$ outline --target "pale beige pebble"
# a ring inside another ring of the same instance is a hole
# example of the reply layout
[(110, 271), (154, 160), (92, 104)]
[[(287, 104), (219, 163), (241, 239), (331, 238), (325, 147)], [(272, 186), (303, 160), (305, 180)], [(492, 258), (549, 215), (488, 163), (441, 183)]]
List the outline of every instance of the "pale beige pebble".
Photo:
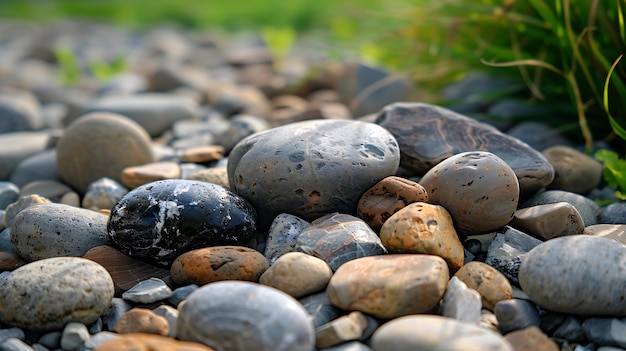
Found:
[(558, 145), (545, 149), (542, 153), (554, 168), (555, 174), (554, 180), (548, 185), (548, 189), (555, 189), (573, 192), (580, 194), (586, 194), (597, 186), (601, 181), (603, 166), (599, 161), (571, 147)]
[(315, 329), (316, 339), (316, 346), (319, 348), (328, 348), (348, 341), (359, 340), (362, 336), (368, 325), (368, 321), (364, 314), (358, 311), (354, 311), (344, 316), (338, 318), (330, 322), (320, 326)]
[(482, 306), (492, 312), (494, 307), (498, 301), (512, 299), (512, 286), (506, 277), (496, 269), (485, 263), (477, 261), (470, 261), (455, 273), (455, 276), (465, 283), (467, 287), (476, 290), (481, 296)]
[(280, 290), (296, 298), (300, 298), (324, 289), (330, 280), (333, 273), (329, 265), (323, 260), (307, 254), (299, 252), (290, 252), (283, 255), (268, 269), (261, 276), (259, 282), (264, 285), (270, 286)]
[(444, 207), (421, 202), (416, 202), (408, 205), (398, 211), (385, 221), (380, 230), (380, 237), (383, 244), (390, 253), (410, 253), (435, 255), (445, 259), (451, 272), (455, 272), (464, 264), (464, 248), (457, 235), (451, 216)]
[(510, 225), (536, 237), (545, 241), (557, 237), (581, 234), (584, 230), (584, 223), (582, 218), (577, 209), (569, 203), (565, 202), (559, 202), (548, 204), (538, 205), (520, 209), (516, 211)]
[(18, 213), (23, 210), (29, 207), (44, 204), (48, 204), (52, 203), (49, 199), (35, 194), (36, 195), (27, 195), (18, 199), (18, 201), (8, 205), (6, 209), (2, 220), (5, 227), (11, 227)]
[(484, 309), (482, 310), (481, 311), (481, 317), (478, 323), (479, 326), (489, 329), (495, 332), (500, 333), (498, 320), (495, 314), (488, 310)]
[(146, 333), (167, 336), (169, 333), (169, 324), (165, 317), (158, 315), (151, 310), (150, 309), (135, 307), (123, 314), (115, 324), (113, 328), (113, 331), (120, 334), (133, 333)]
[(60, 202), (60, 201), (64, 195), (73, 191), (70, 187), (63, 183), (59, 181), (55, 180), (36, 180), (28, 183), (21, 187), (19, 196), (33, 195), (35, 194), (46, 198), (54, 202)]
[(105, 341), (96, 347), (93, 351), (215, 351), (214, 349), (201, 343), (177, 340), (173, 338), (152, 334), (139, 333), (124, 334), (120, 337)]
[(516, 351), (559, 351), (560, 349), (555, 341), (550, 338), (537, 327), (535, 326), (529, 327), (511, 332), (505, 335), (505, 339), (511, 344)]
[(207, 146), (193, 147), (183, 150), (180, 155), (181, 162), (203, 163), (216, 161), (220, 159), (224, 156), (225, 150), (223, 146), (219, 145), (209, 145)]
[(133, 189), (142, 185), (155, 181), (167, 179), (177, 179), (181, 177), (181, 170), (179, 164), (175, 162), (163, 161), (165, 162), (155, 162), (137, 166), (128, 167), (123, 169), (121, 175), (121, 182), (126, 188)]
[(603, 237), (617, 241), (621, 243), (626, 244), (626, 224), (598, 224), (594, 225), (588, 226), (584, 229), (584, 234), (595, 236)]
[(196, 172), (187, 177), (187, 179), (192, 180), (196, 180), (215, 184), (223, 186), (229, 190), (229, 184), (227, 168), (223, 167), (216, 167), (214, 168), (210, 168)]
[(389, 254), (385, 255), (363, 257), (346, 262), (338, 268), (330, 281), (326, 291), (330, 302), (335, 306), (347, 311), (361, 311), (383, 319), (418, 313), (425, 313), (433, 310), (439, 303), (445, 292), (449, 277), (448, 266), (442, 258), (434, 255), (410, 254)]
[(60, 202), (60, 203), (75, 207), (80, 207), (80, 197), (77, 193), (72, 191), (65, 194), (61, 197)]

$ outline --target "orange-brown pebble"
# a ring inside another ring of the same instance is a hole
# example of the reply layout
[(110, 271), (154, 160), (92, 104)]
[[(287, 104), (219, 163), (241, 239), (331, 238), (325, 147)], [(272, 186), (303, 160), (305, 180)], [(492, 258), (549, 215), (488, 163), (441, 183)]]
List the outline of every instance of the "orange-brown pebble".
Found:
[(225, 152), (224, 146), (219, 145), (207, 145), (209, 146), (194, 147), (186, 149), (181, 153), (180, 158), (182, 162), (201, 163), (216, 161), (222, 158)]
[(551, 339), (536, 326), (533, 326), (505, 334), (505, 339), (512, 345), (515, 351), (559, 351), (560, 349), (554, 340)]
[(152, 163), (124, 168), (121, 174), (121, 181), (124, 186), (130, 189), (132, 189), (153, 181), (168, 179), (177, 179), (181, 177), (181, 170), (179, 164), (175, 162), (154, 162)]
[(151, 310), (143, 308), (133, 308), (122, 315), (113, 327), (113, 331), (120, 334), (135, 333), (144, 333), (161, 335), (166, 336), (169, 334), (169, 324), (165, 318), (155, 313)]
[(496, 269), (485, 263), (476, 261), (470, 261), (456, 272), (455, 276), (465, 283), (467, 287), (478, 291), (482, 298), (482, 304), (483, 308), (493, 311), (495, 304), (502, 300), (507, 300), (512, 298), (512, 286), (506, 277)]
[(269, 264), (266, 258), (256, 250), (241, 246), (216, 246), (193, 250), (183, 254), (175, 259), (170, 269), (171, 278), (176, 285), (184, 285), (193, 284), (202, 285), (213, 282), (227, 280), (238, 280), (258, 282), (261, 275), (269, 268)]
[(20, 256), (14, 253), (10, 252), (0, 251), (0, 272), (11, 271), (21, 266), (26, 263)]
[(171, 338), (154, 334), (136, 333), (122, 334), (119, 338), (106, 341), (95, 348), (94, 351), (175, 351), (214, 351), (214, 349), (203, 344), (186, 341), (181, 341)]

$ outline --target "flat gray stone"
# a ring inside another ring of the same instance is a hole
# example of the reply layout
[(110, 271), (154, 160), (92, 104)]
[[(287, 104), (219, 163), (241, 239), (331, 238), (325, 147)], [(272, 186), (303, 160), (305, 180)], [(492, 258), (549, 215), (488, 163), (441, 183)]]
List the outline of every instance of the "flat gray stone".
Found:
[(518, 274), (523, 256), (534, 247), (543, 242), (529, 235), (506, 225), (502, 230), (499, 231), (489, 245), (485, 262), (502, 273), (514, 284), (518, 284)]
[(622, 348), (626, 348), (626, 318), (619, 319), (615, 318), (587, 318), (582, 324), (582, 328), (585, 335), (589, 340), (591, 340), (597, 344), (605, 346), (614, 346)]
[(156, 278), (151, 278), (140, 282), (122, 294), (122, 298), (126, 300), (138, 303), (149, 304), (169, 298), (173, 292), (163, 280)]

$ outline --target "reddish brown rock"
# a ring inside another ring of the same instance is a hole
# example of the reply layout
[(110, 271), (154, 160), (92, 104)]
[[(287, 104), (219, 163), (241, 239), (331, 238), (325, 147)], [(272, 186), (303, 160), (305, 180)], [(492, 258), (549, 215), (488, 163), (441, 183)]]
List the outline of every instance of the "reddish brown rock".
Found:
[(238, 280), (258, 282), (261, 275), (269, 268), (269, 264), (267, 260), (262, 254), (255, 250), (241, 246), (217, 246), (193, 250), (183, 254), (173, 261), (170, 271), (173, 282), (178, 285), (185, 285), (192, 284), (203, 285), (213, 282), (227, 280)]
[(214, 349), (200, 343), (185, 341), (181, 341), (171, 338), (154, 334), (138, 333), (130, 333), (121, 335), (121, 337), (106, 341), (95, 348), (94, 351), (153, 351), (157, 350), (162, 351), (214, 351)]
[(219, 145), (210, 145), (206, 146), (196, 147), (186, 149), (181, 153), (180, 158), (182, 162), (203, 163), (209, 162), (216, 161), (222, 158), (224, 154), (225, 150), (223, 146)]
[(120, 334), (133, 333), (144, 333), (161, 335), (166, 336), (169, 334), (169, 324), (165, 318), (156, 314), (151, 310), (143, 308), (133, 308), (122, 315), (113, 327), (113, 331)]
[(425, 189), (419, 184), (410, 180), (395, 176), (390, 176), (385, 178), (366, 191), (361, 197), (357, 206), (357, 216), (364, 220), (373, 230), (378, 231), (386, 220), (399, 210), (414, 202), (428, 202), (428, 195)]
[(560, 350), (557, 344), (545, 334), (536, 326), (532, 326), (509, 333), (505, 335), (505, 339), (512, 345), (515, 351), (556, 351)]
[(0, 251), (0, 272), (11, 271), (27, 263), (23, 260), (22, 260), (20, 256), (14, 253), (10, 252)]
[(455, 276), (465, 283), (467, 287), (476, 290), (481, 295), (483, 308), (493, 311), (495, 304), (502, 300), (507, 300), (512, 298), (512, 286), (506, 277), (496, 269), (484, 263), (476, 261), (472, 261), (463, 266), (456, 272)]
[(181, 170), (179, 164), (175, 162), (155, 162), (142, 165), (129, 167), (122, 170), (121, 177), (121, 182), (126, 188), (133, 189), (150, 182), (167, 179), (177, 179), (181, 177)]

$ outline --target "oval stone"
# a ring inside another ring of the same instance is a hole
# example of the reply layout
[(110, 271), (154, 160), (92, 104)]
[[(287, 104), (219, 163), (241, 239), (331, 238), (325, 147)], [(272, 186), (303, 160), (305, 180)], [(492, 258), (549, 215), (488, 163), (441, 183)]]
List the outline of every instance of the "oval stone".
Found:
[(97, 320), (107, 309), (110, 305), (114, 294), (114, 285), (109, 273), (100, 265), (87, 259), (75, 257), (54, 257), (33, 262), (16, 269), (4, 280), (0, 284), (0, 322), (6, 325), (41, 331), (59, 330), (70, 322), (79, 322), (85, 324), (89, 324)]
[(288, 295), (276, 289), (249, 282), (230, 281), (211, 283), (197, 289), (190, 295), (180, 309), (177, 327), (177, 339), (200, 342), (219, 350), (291, 351), (314, 351), (315, 340), (313, 326), (305, 309), (299, 302)]
[(532, 249), (523, 257), (519, 272), (519, 284), (533, 302), (546, 309), (557, 312), (584, 315), (626, 316), (626, 246), (606, 238), (584, 235), (576, 235), (552, 239), (541, 244)]
[(481, 234), (499, 229), (511, 221), (517, 208), (519, 197), (519, 184), (514, 172), (503, 160), (489, 152), (477, 151), (460, 153), (444, 160), (429, 170), (419, 182), (429, 193), (429, 202), (446, 208), (454, 220), (455, 228), (462, 234)]
[(81, 117), (68, 126), (57, 144), (57, 165), (59, 174), (63, 180), (81, 193), (85, 193), (89, 185), (94, 181), (102, 177), (107, 177), (121, 183), (121, 172), (126, 167), (148, 163), (154, 161), (150, 138), (144, 129), (130, 119), (120, 115), (111, 113), (91, 113)]
[(16, 251), (24, 258), (29, 261), (39, 260), (46, 258), (64, 256), (82, 256), (94, 247), (111, 244), (106, 229), (108, 217), (102, 214), (89, 210), (62, 204), (52, 203), (29, 207), (18, 213), (11, 228), (11, 241)]
[(105, 341), (97, 346), (93, 351), (146, 351), (150, 350), (169, 351), (215, 351), (214, 349), (200, 343), (176, 340), (176, 339), (154, 334), (140, 333), (129, 333), (122, 334), (118, 337)]
[(512, 299), (512, 286), (506, 277), (496, 269), (485, 263), (477, 261), (471, 261), (466, 264), (454, 274), (467, 285), (467, 287), (476, 290), (481, 296), (483, 308), (493, 311), (495, 304), (502, 300)]
[(400, 159), (398, 144), (390, 133), (376, 124), (347, 120), (314, 120), (291, 124), (254, 134), (240, 141), (230, 153), (228, 165), (229, 184), (234, 191), (251, 202), (259, 210), (260, 226), (267, 229), (275, 216), (281, 213), (289, 213), (309, 221), (329, 213), (338, 212), (355, 215), (360, 196), (368, 189), (382, 179), (396, 173)]
[(247, 201), (219, 185), (196, 181), (175, 179), (152, 182), (139, 187), (126, 194), (112, 209), (107, 228), (109, 235), (125, 254), (146, 260), (156, 264), (168, 266), (175, 258), (188, 251), (209, 246), (222, 245), (242, 245), (253, 237), (256, 229), (256, 217), (255, 210)]

